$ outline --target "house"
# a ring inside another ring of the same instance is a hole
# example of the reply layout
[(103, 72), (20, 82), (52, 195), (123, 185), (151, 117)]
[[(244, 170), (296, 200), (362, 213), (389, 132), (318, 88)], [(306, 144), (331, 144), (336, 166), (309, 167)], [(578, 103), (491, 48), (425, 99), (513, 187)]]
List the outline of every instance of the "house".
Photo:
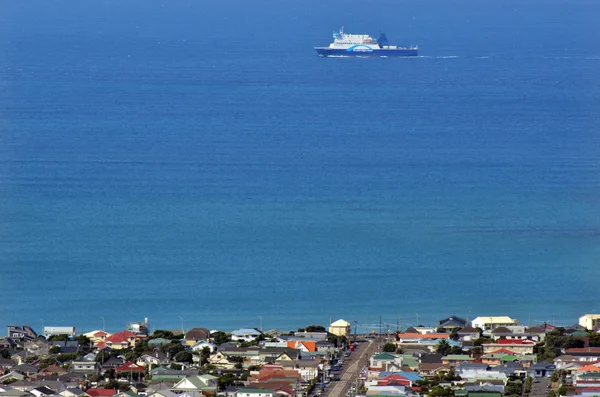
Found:
[(275, 392), (274, 390), (264, 389), (256, 389), (242, 388), (237, 391), (236, 396), (237, 397), (275, 397)]
[(91, 343), (92, 342), (93, 346), (97, 346), (100, 343), (104, 343), (109, 336), (111, 336), (112, 335), (102, 330), (95, 330), (84, 334), (83, 335), (90, 339)]
[(106, 338), (105, 343), (108, 348), (115, 350), (119, 350), (126, 349), (135, 345), (136, 339), (138, 335), (132, 332), (126, 330), (121, 332), (114, 334)]
[(478, 317), (474, 319), (471, 323), (472, 327), (481, 329), (484, 331), (489, 331), (500, 326), (507, 326), (518, 325), (519, 321), (511, 318), (507, 316), (491, 316), (487, 317)]
[(212, 365), (219, 369), (231, 369), (235, 368), (235, 367), (238, 362), (231, 359), (222, 352), (218, 350), (216, 353), (209, 357), (208, 361)]
[(455, 316), (452, 316), (445, 318), (438, 321), (438, 328), (443, 328), (441, 329), (448, 330), (461, 329), (465, 327), (467, 323), (468, 322), (464, 319), (460, 317)]
[(167, 354), (160, 352), (155, 352), (157, 353), (142, 355), (136, 362), (136, 364), (146, 367), (154, 367), (169, 364), (170, 360)]
[(217, 377), (210, 375), (197, 375), (195, 376), (190, 376), (180, 380), (170, 390), (176, 393), (185, 393), (192, 397), (198, 397), (207, 394), (215, 394), (217, 389)]
[(288, 341), (287, 343), (287, 347), (294, 349), (300, 350), (304, 352), (316, 352), (317, 350), (316, 341), (306, 340), (304, 341), (297, 340), (293, 341)]
[(194, 352), (201, 352), (204, 348), (208, 348), (211, 354), (214, 353), (217, 349), (217, 345), (213, 343), (203, 340), (202, 340), (192, 346), (191, 349)]
[(442, 363), (446, 365), (452, 366), (456, 366), (464, 362), (470, 362), (474, 361), (474, 358), (468, 355), (457, 354), (455, 355), (448, 355), (442, 358)]
[(552, 363), (544, 361), (541, 361), (531, 366), (528, 371), (529, 376), (535, 378), (546, 377), (550, 377), (556, 370), (556, 366)]
[(427, 340), (431, 341), (441, 339), (448, 339), (451, 335), (448, 333), (423, 333), (425, 334), (417, 333), (399, 333), (397, 336), (397, 340), (399, 344), (417, 344)]
[(23, 380), (25, 377), (26, 376), (22, 374), (15, 371), (12, 371), (0, 376), (0, 384), (4, 383), (8, 380), (13, 379), (18, 381), (19, 380)]
[(112, 368), (116, 368), (124, 364), (125, 360), (124, 359), (120, 357), (116, 357), (112, 356), (113, 357), (109, 357), (106, 361), (99, 363), (101, 364), (101, 368), (104, 370)]
[(98, 397), (110, 397), (114, 396), (117, 392), (117, 391), (118, 390), (114, 389), (91, 388), (86, 390), (84, 394), (81, 396)]
[(58, 393), (59, 394), (63, 397), (81, 397), (84, 392), (84, 391), (78, 388), (68, 388), (64, 390), (63, 390)]
[(419, 370), (418, 372), (420, 376), (425, 377), (436, 377), (439, 375), (447, 374), (450, 370), (451, 367), (449, 365), (445, 365), (441, 363), (423, 363), (419, 365)]
[(589, 331), (600, 329), (600, 314), (585, 314), (579, 318), (579, 325)]
[(124, 364), (120, 366), (115, 368), (116, 373), (117, 372), (126, 373), (131, 373), (129, 374), (135, 373), (142, 374), (146, 372), (146, 367), (133, 362), (125, 362)]
[(378, 374), (377, 380), (377, 386), (384, 386), (397, 385), (402, 386), (413, 387), (416, 382), (423, 380), (416, 372), (389, 372), (383, 371)]
[(340, 319), (336, 321), (331, 323), (328, 330), (331, 334), (338, 336), (346, 336), (346, 337), (351, 335), (351, 324), (343, 319)]
[(186, 333), (184, 338), (185, 344), (189, 346), (193, 346), (199, 342), (202, 341), (210, 342), (210, 331), (205, 328), (192, 328)]
[(533, 341), (523, 340), (516, 340), (500, 339), (494, 343), (486, 343), (482, 344), (484, 354), (495, 353), (518, 354), (533, 354), (534, 350), (535, 343)]
[(476, 328), (469, 326), (471, 325), (466, 325), (466, 326), (459, 330), (457, 333), (459, 340), (463, 342), (468, 341), (473, 341), (479, 338), (480, 336), (480, 332)]
[(96, 373), (100, 372), (100, 368), (101, 370), (100, 364), (94, 361), (74, 361), (70, 364), (72, 365), (73, 372), (86, 374), (89, 373)]
[(262, 335), (262, 332), (254, 328), (244, 328), (235, 330), (231, 334), (231, 341), (242, 341), (249, 342), (255, 340)]
[(295, 363), (295, 367), (301, 375), (303, 381), (309, 382), (318, 377), (319, 367), (319, 361), (315, 360), (297, 360)]
[(51, 395), (55, 394), (55, 391), (43, 386), (41, 387), (37, 387), (28, 391), (36, 397), (47, 397)]
[(33, 329), (33, 328), (27, 325), (18, 326), (14, 325), (9, 325), (8, 330), (7, 337), (15, 341), (19, 341), (32, 340), (37, 339), (38, 335)]

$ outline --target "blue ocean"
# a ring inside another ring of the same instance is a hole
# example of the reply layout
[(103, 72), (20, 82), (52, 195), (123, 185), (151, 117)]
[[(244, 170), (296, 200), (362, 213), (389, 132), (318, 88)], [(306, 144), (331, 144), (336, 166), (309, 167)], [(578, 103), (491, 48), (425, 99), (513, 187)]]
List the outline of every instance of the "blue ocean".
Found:
[[(378, 326), (432, 324), (446, 316), (510, 315), (526, 323), (574, 324), (582, 313), (600, 311), (600, 82), (600, 2), (593, 0), (412, 0), (214, 0), (143, 1), (139, 0), (4, 0), (0, 5), (0, 330), (11, 324), (76, 326), (79, 331), (123, 329), (127, 322), (149, 318), (151, 329), (204, 327), (230, 330), (240, 327), (291, 329), (343, 318), (366, 330)], [(312, 49), (332, 42), (332, 33), (343, 26), (348, 33), (386, 34), (392, 45), (419, 45), (419, 58), (321, 58)]]

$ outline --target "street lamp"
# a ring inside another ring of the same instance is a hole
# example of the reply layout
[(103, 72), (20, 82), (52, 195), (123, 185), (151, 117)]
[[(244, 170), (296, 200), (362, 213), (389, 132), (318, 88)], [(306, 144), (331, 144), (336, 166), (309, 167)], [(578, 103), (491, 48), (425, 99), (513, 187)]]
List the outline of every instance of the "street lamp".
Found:
[(103, 323), (103, 327), (102, 330), (105, 331), (105, 321), (104, 317), (99, 317), (101, 318)]
[(262, 316), (258, 316), (258, 317), (260, 320), (260, 330), (262, 333), (263, 329), (263, 321)]
[(181, 327), (182, 333), (185, 333), (184, 328), (184, 320), (182, 316), (177, 316), (180, 318), (181, 322)]

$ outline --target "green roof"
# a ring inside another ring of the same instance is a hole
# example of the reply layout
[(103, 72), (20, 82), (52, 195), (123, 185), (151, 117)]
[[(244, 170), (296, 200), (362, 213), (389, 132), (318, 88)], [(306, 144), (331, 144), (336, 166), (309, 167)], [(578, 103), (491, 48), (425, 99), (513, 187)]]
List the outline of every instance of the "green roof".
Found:
[(484, 358), (492, 358), (490, 359), (498, 358), (502, 358), (506, 356), (505, 354), (495, 353), (489, 353), (491, 354), (486, 354), (481, 357)]
[(520, 359), (515, 355), (503, 355), (501, 358), (502, 361), (512, 361)]
[(389, 353), (381, 353), (373, 356), (373, 360), (394, 360), (398, 357), (394, 355)]
[(448, 360), (459, 361), (457, 360), (466, 361), (471, 361), (475, 359), (473, 358), (468, 355), (449, 355), (444, 357), (443, 356), (442, 360)]
[(502, 397), (502, 394), (497, 392), (477, 392), (473, 393), (468, 393), (468, 397)]
[(580, 375), (578, 375), (578, 378), (591, 379), (595, 379), (600, 378), (600, 374), (592, 372), (588, 372)]

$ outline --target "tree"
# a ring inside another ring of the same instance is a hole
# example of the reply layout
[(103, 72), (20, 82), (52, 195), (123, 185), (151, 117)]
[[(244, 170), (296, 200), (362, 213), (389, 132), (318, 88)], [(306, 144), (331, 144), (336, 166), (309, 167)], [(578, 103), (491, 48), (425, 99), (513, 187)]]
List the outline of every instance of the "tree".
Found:
[(442, 340), (437, 344), (436, 348), (436, 352), (445, 356), (449, 354), (452, 348), (452, 347), (446, 340)]
[(57, 360), (56, 359), (52, 357), (48, 357), (41, 360), (40, 359), (39, 367), (40, 369), (44, 369), (50, 366), (50, 365), (54, 365), (57, 364)]
[(174, 360), (178, 362), (191, 363), (193, 362), (193, 355), (190, 353), (184, 350), (179, 352), (174, 356)]
[(396, 352), (397, 348), (397, 345), (391, 342), (387, 342), (389, 343), (384, 344), (381, 351), (386, 352), (392, 353)]
[(200, 365), (202, 366), (207, 364), (211, 353), (211, 351), (209, 347), (205, 347), (201, 350), (200, 355)]
[(79, 346), (86, 348), (90, 346), (91, 344), (91, 340), (86, 336), (82, 334), (80, 334), (77, 338), (77, 339)]
[(178, 353), (185, 350), (185, 348), (177, 341), (172, 341), (172, 342), (161, 346), (161, 351), (170, 355), (170, 357), (173, 357)]
[(306, 327), (306, 332), (326, 332), (326, 328), (320, 325), (310, 325)]
[(1, 350), (0, 351), (0, 357), (4, 358), (5, 359), (10, 359), (11, 355), (9, 350), (7, 349), (3, 349)]
[(237, 377), (233, 374), (228, 372), (219, 377), (218, 381), (217, 381), (219, 389), (223, 390), (230, 386), (235, 384), (237, 381)]
[(105, 362), (111, 357), (111, 353), (109, 351), (105, 350), (100, 350), (102, 351), (99, 351), (95, 358), (95, 361), (100, 363), (104, 363)]
[(600, 347), (600, 333), (590, 333), (589, 336), (589, 345), (593, 347)]
[(59, 346), (52, 346), (49, 350), (49, 354), (56, 354), (60, 353), (60, 349), (61, 350)]
[(550, 390), (547, 395), (547, 397), (557, 397), (557, 395), (555, 391), (554, 390)]
[(450, 339), (456, 341), (458, 341), (459, 337), (458, 332), (458, 328), (453, 328), (451, 331), (450, 335)]
[(174, 338), (174, 334), (170, 331), (166, 330), (156, 330), (150, 335), (149, 339), (156, 339), (160, 338), (167, 339), (172, 339)]
[(50, 341), (66, 341), (69, 339), (69, 335), (65, 334), (62, 334), (58, 335), (52, 335), (47, 339)]
[(225, 333), (221, 331), (214, 332), (216, 333), (211, 334), (211, 339), (216, 345), (220, 345), (229, 341), (230, 340), (230, 336)]

